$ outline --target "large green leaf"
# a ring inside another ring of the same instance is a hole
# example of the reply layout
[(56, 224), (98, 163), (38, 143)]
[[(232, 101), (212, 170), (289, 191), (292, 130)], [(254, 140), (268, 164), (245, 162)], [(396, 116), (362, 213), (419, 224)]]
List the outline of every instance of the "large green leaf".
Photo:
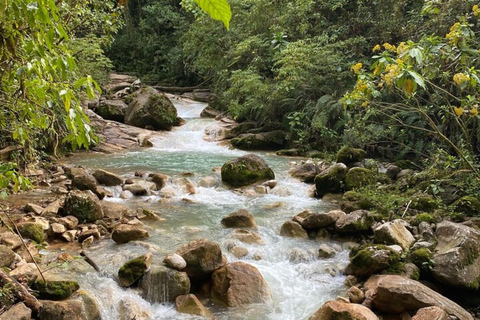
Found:
[(209, 14), (211, 18), (222, 21), (225, 25), (228, 30), (230, 21), (232, 15), (230, 6), (227, 0), (194, 0), (199, 6), (202, 10)]

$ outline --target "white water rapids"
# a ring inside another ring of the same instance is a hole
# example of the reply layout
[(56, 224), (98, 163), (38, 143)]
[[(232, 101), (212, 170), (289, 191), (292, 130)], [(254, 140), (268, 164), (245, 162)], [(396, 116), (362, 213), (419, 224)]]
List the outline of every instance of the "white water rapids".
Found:
[[(97, 262), (103, 273), (97, 274), (82, 263), (73, 264), (70, 270), (83, 288), (98, 302), (103, 320), (119, 320), (125, 309), (135, 309), (137, 319), (195, 319), (196, 317), (177, 313), (173, 304), (151, 304), (142, 299), (134, 289), (125, 289), (118, 286), (115, 279), (119, 268), (128, 260), (150, 251), (154, 254), (154, 263), (160, 263), (166, 254), (174, 251), (180, 246), (194, 239), (207, 238), (219, 243), (229, 262), (239, 260), (228, 252), (226, 244), (234, 240), (229, 236), (233, 229), (224, 229), (219, 222), (225, 216), (239, 209), (246, 209), (253, 214), (259, 227), (258, 232), (266, 244), (239, 244), (249, 249), (249, 254), (240, 260), (253, 265), (258, 269), (269, 285), (272, 297), (268, 303), (235, 308), (218, 308), (205, 301), (214, 313), (215, 319), (275, 319), (290, 320), (307, 319), (326, 301), (334, 298), (345, 289), (343, 285), (344, 277), (341, 273), (348, 259), (348, 251), (342, 249), (339, 243), (329, 243), (340, 251), (332, 259), (318, 259), (317, 254), (321, 241), (284, 238), (279, 235), (280, 226), (296, 214), (308, 208), (316, 212), (324, 212), (330, 210), (332, 206), (308, 195), (310, 186), (293, 179), (287, 173), (290, 159), (266, 153), (256, 153), (266, 160), (275, 173), (278, 184), (269, 194), (258, 196), (249, 196), (237, 193), (221, 187), (213, 188), (196, 187), (196, 194), (186, 194), (178, 184), (168, 183), (166, 187), (173, 189), (173, 197), (165, 201), (156, 195), (130, 200), (115, 198), (107, 199), (131, 206), (149, 208), (161, 213), (164, 221), (146, 224), (151, 237), (144, 241), (118, 245), (111, 240), (103, 240), (86, 250), (92, 259)], [(186, 124), (171, 131), (153, 141), (155, 147), (123, 154), (90, 156), (74, 160), (74, 164), (92, 168), (102, 168), (131, 178), (134, 172), (140, 170), (165, 173), (175, 179), (185, 172), (195, 173), (187, 179), (195, 181), (203, 177), (212, 176), (219, 180), (218, 172), (211, 171), (216, 167), (220, 167), (223, 163), (247, 153), (242, 151), (229, 149), (203, 139), (205, 128), (215, 120), (200, 119), (199, 115), (205, 104), (173, 100), (181, 117), (187, 120)]]

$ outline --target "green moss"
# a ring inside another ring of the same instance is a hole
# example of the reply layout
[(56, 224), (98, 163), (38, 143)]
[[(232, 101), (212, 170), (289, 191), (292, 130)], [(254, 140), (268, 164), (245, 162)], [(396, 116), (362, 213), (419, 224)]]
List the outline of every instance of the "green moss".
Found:
[(98, 199), (93, 195), (88, 193), (79, 192), (75, 193), (70, 193), (65, 200), (63, 212), (65, 216), (70, 215), (74, 216), (79, 219), (80, 222), (83, 223), (87, 222), (92, 223), (99, 219), (103, 218), (103, 213), (101, 207), (96, 200)]
[(474, 264), (476, 260), (480, 255), (480, 249), (475, 247), (474, 245), (470, 245), (466, 246), (466, 251), (467, 251), (464, 259), (460, 263), (460, 264), (462, 268)]
[(259, 158), (263, 163), (259, 163), (255, 161), (251, 161), (246, 159), (242, 159), (238, 158), (241, 160), (228, 162), (223, 165), (221, 170), (221, 174), (222, 180), (229, 185), (235, 187), (240, 187), (244, 186), (249, 185), (258, 181), (274, 179), (275, 176), (272, 170)]
[(347, 165), (356, 162), (358, 162), (364, 159), (366, 155), (366, 153), (364, 150), (350, 147), (346, 146), (344, 146), (338, 151), (336, 159), (337, 162), (346, 164)]
[(480, 216), (480, 201), (478, 198), (471, 196), (464, 196), (456, 201), (452, 206), (455, 211), (455, 212), (462, 213), (468, 216)]
[(42, 281), (37, 281), (32, 285), (32, 289), (38, 291), (37, 295), (39, 299), (54, 300), (63, 300), (69, 298), (73, 293), (79, 289), (79, 284), (75, 281), (47, 281), (46, 282)]
[[(349, 274), (360, 276), (368, 276), (394, 265), (401, 260), (400, 254), (385, 245), (369, 245), (367, 244), (355, 249), (350, 252), (350, 264), (347, 268)], [(381, 251), (383, 251), (382, 255), (377, 254)]]
[(423, 212), (425, 213), (420, 213), (415, 216), (415, 224), (418, 225), (422, 222), (432, 223), (436, 223), (437, 221), (437, 219), (433, 216), (431, 214), (427, 213)]
[(40, 243), (44, 242), (47, 238), (45, 231), (43, 230), (43, 226), (40, 224), (31, 222), (27, 222), (22, 224), (18, 226), (20, 233), (23, 237), (33, 240), (38, 243)]
[(414, 209), (426, 212), (431, 212), (439, 207), (438, 203), (432, 196), (423, 194), (418, 194), (420, 195), (417, 195), (412, 198), (412, 202), (410, 206), (413, 210)]
[(145, 261), (145, 256), (141, 256), (127, 262), (119, 269), (118, 273), (119, 281), (121, 286), (128, 287), (132, 285), (147, 271), (148, 267)]
[(316, 188), (316, 192), (319, 197), (323, 197), (327, 193), (338, 193), (342, 191), (343, 185), (343, 181), (347, 173), (347, 168), (342, 164), (336, 164), (325, 170), (315, 177), (314, 181)]
[(416, 265), (421, 269), (423, 270), (427, 270), (431, 268), (433, 264), (432, 257), (433, 259), (433, 253), (427, 248), (421, 248), (410, 252), (409, 257), (410, 261)]
[(394, 264), (393, 264), (383, 271), (387, 274), (397, 275), (401, 275), (405, 273), (405, 263), (403, 262), (398, 262)]
[(352, 168), (347, 173), (345, 178), (345, 182), (346, 188), (350, 190), (359, 188), (367, 186), (375, 183), (375, 178), (373, 173), (371, 170), (364, 168)]

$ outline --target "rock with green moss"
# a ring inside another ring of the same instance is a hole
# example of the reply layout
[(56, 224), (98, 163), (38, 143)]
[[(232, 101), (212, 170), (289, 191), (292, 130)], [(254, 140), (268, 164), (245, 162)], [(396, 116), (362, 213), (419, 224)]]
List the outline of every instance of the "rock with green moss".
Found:
[(345, 164), (341, 163), (336, 163), (338, 164), (333, 165), (320, 173), (315, 177), (314, 181), (316, 188), (316, 193), (318, 197), (323, 197), (327, 193), (338, 193), (342, 191), (343, 185), (344, 180), (348, 170)]
[(341, 209), (346, 212), (350, 212), (363, 209), (364, 210), (371, 210), (375, 208), (373, 201), (367, 196), (358, 192), (354, 191), (346, 191), (342, 197)]
[(95, 110), (95, 112), (105, 119), (112, 120), (120, 122), (124, 122), (125, 115), (128, 105), (122, 100), (101, 100)]
[(418, 280), (420, 277), (420, 270), (415, 264), (411, 263), (407, 263), (400, 261), (390, 266), (382, 271), (381, 274), (400, 275), (414, 280)]
[(432, 273), (436, 280), (447, 285), (469, 289), (480, 289), (480, 231), (464, 225), (454, 223), (447, 221), (443, 221), (437, 225), (436, 234), (438, 242), (433, 257), (434, 265)]
[(468, 216), (480, 216), (480, 201), (478, 198), (471, 196), (464, 196), (453, 203), (453, 207), (455, 211), (459, 213), (463, 213)]
[(352, 164), (350, 163), (358, 162), (362, 161), (365, 157), (366, 156), (366, 152), (365, 151), (361, 149), (344, 146), (338, 152), (336, 157), (336, 161), (339, 163), (343, 163), (347, 165)]
[(433, 253), (429, 249), (424, 247), (425, 248), (420, 248), (410, 252), (409, 254), (409, 258), (412, 263), (413, 263), (418, 267), (423, 270), (427, 270), (432, 266), (433, 262), (432, 257), (433, 259)]
[(65, 217), (70, 215), (75, 217), (82, 223), (92, 223), (98, 220), (103, 218), (103, 210), (99, 200), (97, 196), (90, 191), (71, 191), (67, 196), (65, 200), (63, 214)]
[(68, 298), (79, 289), (79, 284), (75, 281), (59, 281), (47, 280), (45, 283), (43, 280), (35, 282), (32, 286), (32, 289), (38, 292), (37, 294), (39, 299), (52, 300), (63, 300)]
[(142, 277), (149, 269), (151, 265), (152, 260), (152, 256), (151, 252), (146, 254), (138, 257), (127, 262), (120, 268), (118, 272), (119, 284), (123, 287), (130, 287)]
[(374, 219), (368, 210), (358, 210), (350, 213), (344, 216), (341, 216), (335, 223), (335, 230), (340, 233), (346, 233), (353, 234), (366, 232), (370, 230), (374, 221)]
[(365, 245), (367, 246), (362, 246), (351, 251), (350, 256), (350, 262), (345, 271), (346, 275), (353, 275), (357, 277), (366, 277), (374, 274), (380, 272), (380, 271), (389, 267), (400, 261), (400, 255), (394, 250), (384, 245)]
[(374, 239), (375, 243), (391, 245), (397, 245), (401, 246), (404, 250), (408, 250), (415, 241), (415, 239), (412, 234), (408, 230), (405, 225), (406, 223), (402, 220), (398, 219), (393, 221), (384, 223), (375, 227), (374, 230)]
[(346, 175), (345, 180), (346, 189), (350, 190), (367, 186), (375, 183), (375, 178), (374, 174), (371, 170), (364, 168), (355, 167), (355, 168), (350, 169)]
[(173, 302), (177, 296), (184, 295), (189, 293), (191, 284), (187, 273), (175, 270), (162, 266), (152, 266), (150, 270), (145, 274), (140, 283), (140, 287), (143, 292), (142, 296), (146, 300), (152, 303), (156, 303)]
[(231, 140), (232, 146), (239, 149), (246, 150), (279, 150), (285, 147), (287, 140), (286, 141), (287, 134), (285, 131), (279, 130), (274, 130), (276, 131), (257, 133), (251, 133), (243, 134)]
[(142, 128), (149, 127), (153, 128), (155, 130), (170, 130), (171, 128), (179, 123), (177, 115), (177, 110), (173, 104), (165, 95), (158, 92), (154, 89), (149, 87), (138, 90), (130, 103), (125, 113), (125, 123), (134, 126)]
[(253, 154), (249, 154), (235, 159), (224, 164), (221, 169), (221, 177), (223, 182), (232, 187), (240, 187), (247, 186), (254, 183), (270, 180), (275, 178), (274, 173), (264, 160), (258, 156)]
[(26, 222), (18, 225), (18, 228), (21, 235), (26, 238), (33, 240), (38, 243), (40, 243), (44, 242), (47, 238), (47, 236), (45, 232), (44, 227), (42, 224), (33, 222)]
[(431, 196), (426, 194), (418, 194), (414, 196), (413, 196), (411, 200), (412, 200), (410, 207), (410, 208), (425, 212), (431, 212), (436, 209), (438, 208), (438, 204), (436, 200)]
[(430, 224), (432, 223), (436, 223), (437, 221), (437, 219), (432, 215), (428, 213), (423, 212), (416, 215), (414, 220), (416, 225), (418, 225), (422, 222), (426, 222)]

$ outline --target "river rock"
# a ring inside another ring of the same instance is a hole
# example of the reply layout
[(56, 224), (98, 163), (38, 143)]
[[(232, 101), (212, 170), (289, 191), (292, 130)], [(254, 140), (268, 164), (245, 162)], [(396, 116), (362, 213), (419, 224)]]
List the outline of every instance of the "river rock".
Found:
[(446, 221), (437, 224), (436, 235), (438, 242), (433, 256), (434, 264), (432, 271), (433, 276), (440, 282), (453, 286), (471, 289), (478, 289), (480, 285), (480, 232), (470, 227)]
[(93, 298), (87, 292), (82, 290), (78, 292), (78, 293), (80, 297), (83, 302), (85, 312), (87, 320), (100, 320), (102, 319), (99, 307), (97, 301)]
[(178, 312), (188, 314), (196, 315), (201, 316), (207, 318), (211, 318), (212, 316), (211, 312), (202, 304), (194, 294), (187, 294), (185, 295), (181, 295), (176, 297), (175, 301), (175, 305)]
[(65, 217), (70, 215), (75, 217), (82, 223), (91, 223), (103, 218), (103, 211), (99, 200), (97, 196), (90, 191), (71, 191), (67, 196), (65, 200), (63, 214)]
[(113, 173), (100, 169), (94, 171), (93, 176), (99, 183), (104, 185), (107, 186), (115, 186), (120, 185), (123, 183), (123, 179), (117, 175)]
[(11, 265), (15, 258), (15, 253), (11, 249), (4, 245), (0, 245), (0, 267), (7, 267)]
[(76, 216), (69, 216), (63, 217), (58, 219), (58, 223), (59, 223), (65, 226), (67, 229), (72, 230), (76, 228), (79, 222), (78, 218), (74, 217)]
[(229, 252), (233, 255), (238, 259), (240, 259), (248, 255), (249, 252), (247, 248), (240, 246), (234, 246), (234, 247), (229, 249)]
[(105, 217), (113, 219), (117, 219), (117, 220), (122, 218), (128, 214), (129, 208), (125, 205), (118, 203), (102, 200), (100, 203)]
[(95, 193), (96, 193), (97, 186), (97, 182), (95, 178), (90, 174), (85, 171), (81, 174), (73, 175), (72, 180), (72, 187), (77, 189), (83, 191), (89, 190)]
[(217, 180), (213, 177), (205, 177), (198, 180), (198, 185), (199, 187), (210, 188), (214, 188), (218, 186), (218, 184)]
[(151, 127), (155, 130), (169, 130), (174, 126), (178, 124), (177, 111), (173, 104), (165, 95), (158, 92), (154, 89), (150, 87), (146, 87), (134, 93), (134, 97), (127, 109), (125, 115), (125, 123), (134, 126), (142, 128)]
[(77, 236), (78, 240), (79, 243), (83, 243), (87, 238), (92, 237), (97, 240), (100, 239), (101, 235), (98, 229), (96, 228), (91, 228), (93, 229), (89, 229), (81, 231)]
[(400, 260), (400, 255), (392, 249), (386, 246), (380, 245), (376, 245), (372, 246), (367, 246), (363, 248), (354, 249), (350, 254), (350, 261), (345, 270), (346, 275), (353, 275), (357, 277), (363, 277), (371, 275), (384, 269), (394, 264)]
[(60, 200), (56, 200), (47, 205), (47, 207), (43, 210), (42, 215), (45, 216), (57, 216), (61, 207), (61, 205)]
[(138, 183), (134, 183), (134, 184), (125, 185), (123, 186), (123, 190), (131, 192), (133, 195), (138, 196), (144, 196), (148, 194), (148, 189)]
[(394, 313), (399, 314), (406, 311), (415, 311), (423, 307), (436, 306), (445, 310), (450, 316), (454, 316), (463, 320), (474, 320), (470, 313), (452, 301), (429, 288), (417, 281), (396, 275), (376, 275), (369, 278), (364, 285), (366, 299), (364, 305), (373, 307), (385, 313)]
[(242, 229), (236, 229), (231, 233), (231, 237), (239, 240), (242, 242), (249, 244), (256, 244), (263, 245), (264, 243), (259, 234), (250, 230)]
[(301, 225), (298, 223), (294, 221), (286, 221), (281, 227), (280, 231), (280, 235), (282, 236), (296, 238), (301, 238), (308, 239), (308, 235), (305, 229), (303, 229)]
[(58, 301), (50, 301), (46, 300), (42, 302), (42, 308), (39, 314), (39, 319), (42, 320), (88, 320), (83, 310), (83, 306), (82, 302), (76, 300)]
[(152, 260), (152, 256), (151, 252), (146, 254), (138, 257), (131, 260), (127, 262), (120, 268), (118, 272), (119, 284), (123, 287), (130, 287), (147, 272), (150, 268)]
[(262, 303), (267, 301), (270, 296), (268, 286), (259, 271), (254, 266), (238, 261), (236, 262), (230, 263), (219, 269), (212, 274), (212, 283), (211, 292), (212, 300), (217, 301), (231, 307), (236, 307), (253, 303)]
[(140, 226), (138, 226), (127, 224), (121, 224), (114, 228), (112, 235), (112, 239), (117, 243), (120, 244), (128, 243), (129, 241), (133, 241), (143, 239), (149, 237), (149, 233), (144, 229)]
[(365, 151), (361, 149), (344, 146), (338, 152), (336, 157), (336, 161), (348, 165), (353, 163), (362, 161), (365, 157), (366, 156), (366, 152)]
[(77, 230), (69, 230), (65, 232), (64, 232), (61, 236), (62, 239), (68, 242), (74, 242), (76, 237), (76, 235), (80, 232)]
[(39, 298), (40, 299), (59, 300), (63, 300), (69, 298), (75, 292), (79, 289), (79, 284), (75, 281), (60, 281), (46, 280), (46, 282), (37, 280), (32, 286), (32, 289), (36, 291)]
[(42, 224), (33, 222), (26, 222), (17, 225), (18, 229), (23, 237), (33, 240), (38, 243), (40, 243), (44, 242), (47, 238), (46, 234), (44, 230), (44, 226)]
[(371, 216), (369, 211), (365, 210), (357, 210), (339, 218), (335, 223), (335, 228), (337, 232), (342, 233), (356, 233), (369, 231), (374, 221), (373, 217)]
[(28, 203), (24, 208), (25, 212), (31, 212), (37, 215), (43, 214), (42, 213), (44, 208), (42, 206), (31, 203)]
[(34, 263), (26, 263), (19, 266), (10, 272), (9, 275), (16, 279), (18, 281), (24, 282), (29, 284), (30, 285), (34, 283), (40, 275), (36, 266)]
[(286, 143), (286, 138), (288, 135), (285, 131), (279, 130), (274, 130), (276, 131), (257, 133), (250, 133), (242, 134), (232, 139), (231, 142), (233, 147), (244, 150), (278, 150), (283, 149)]
[(374, 228), (374, 239), (375, 243), (391, 245), (395, 244), (401, 246), (404, 250), (408, 250), (415, 241), (415, 239), (405, 226), (405, 222), (400, 219), (396, 219), (396, 220), (382, 224)]
[(22, 241), (20, 237), (16, 234), (10, 231), (6, 231), (1, 233), (0, 234), (0, 243), (4, 245), (13, 250), (16, 250), (22, 246)]
[(216, 270), (222, 267), (225, 263), (220, 247), (217, 243), (211, 241), (206, 239), (200, 239), (184, 245), (177, 249), (176, 253), (180, 255), (186, 261), (187, 265), (182, 271), (186, 272), (189, 277), (200, 280), (207, 278)]
[(176, 270), (180, 270), (184, 269), (187, 265), (187, 263), (182, 256), (179, 255), (175, 253), (170, 253), (172, 254), (169, 254), (164, 258), (163, 262), (169, 267)]
[(289, 170), (289, 174), (293, 177), (298, 179), (306, 183), (313, 183), (313, 182), (315, 178), (321, 171), (319, 167), (314, 163), (305, 163), (296, 166), (293, 168)]
[(264, 160), (258, 156), (253, 154), (249, 154), (235, 159), (224, 164), (221, 169), (221, 177), (223, 182), (233, 187), (240, 187), (249, 185), (258, 182), (274, 179), (275, 177), (273, 172)]
[(119, 303), (119, 320), (152, 320), (153, 316), (150, 311), (143, 306), (135, 300), (131, 298), (123, 298)]
[(140, 286), (142, 290), (144, 299), (152, 303), (156, 303), (173, 302), (177, 296), (188, 294), (190, 290), (190, 279), (186, 273), (175, 270), (162, 266), (152, 266), (149, 271), (145, 274), (140, 283)]
[(345, 177), (345, 185), (347, 190), (355, 189), (367, 186), (375, 183), (375, 177), (372, 171), (368, 169), (356, 167), (349, 170)]
[(32, 310), (25, 306), (26, 305), (22, 302), (21, 302), (14, 305), (0, 315), (0, 320), (31, 320)]
[(321, 244), (318, 250), (318, 257), (321, 258), (332, 258), (334, 255), (335, 257), (336, 252), (333, 248), (326, 244)]
[(316, 229), (326, 227), (335, 223), (337, 219), (339, 218), (331, 214), (319, 213), (321, 214), (313, 214), (306, 217), (300, 222), (301, 226), (305, 229)]
[(378, 320), (378, 317), (369, 309), (359, 304), (345, 302), (343, 301), (326, 301), (315, 313), (315, 314), (310, 317), (309, 320), (351, 320)]
[(237, 211), (230, 214), (222, 219), (221, 222), (225, 227), (230, 228), (256, 228), (257, 226), (254, 219), (253, 215), (251, 215), (248, 211), (244, 209), (241, 209)]
[(441, 308), (436, 306), (432, 306), (434, 307), (427, 307), (419, 309), (416, 314), (412, 317), (412, 320), (450, 320), (448, 313)]
[(364, 299), (364, 293), (362, 290), (355, 286), (351, 286), (348, 291), (347, 294), (349, 299), (351, 303), (362, 303), (362, 302)]
[(159, 173), (154, 173), (149, 176), (154, 183), (155, 183), (157, 190), (161, 190), (166, 184), (168, 180), (169, 179), (167, 175)]
[(52, 223), (50, 226), (50, 232), (53, 236), (57, 236), (62, 234), (67, 231), (67, 229), (63, 224), (59, 223)]
[(314, 181), (316, 188), (316, 192), (317, 196), (321, 198), (327, 193), (338, 193), (342, 191), (342, 185), (348, 170), (345, 164), (341, 163), (336, 163), (338, 164), (333, 165), (320, 173), (315, 177)]
[(122, 100), (101, 100), (98, 105), (95, 109), (95, 112), (103, 118), (109, 120), (120, 122), (124, 122), (126, 110), (128, 109), (128, 105)]

